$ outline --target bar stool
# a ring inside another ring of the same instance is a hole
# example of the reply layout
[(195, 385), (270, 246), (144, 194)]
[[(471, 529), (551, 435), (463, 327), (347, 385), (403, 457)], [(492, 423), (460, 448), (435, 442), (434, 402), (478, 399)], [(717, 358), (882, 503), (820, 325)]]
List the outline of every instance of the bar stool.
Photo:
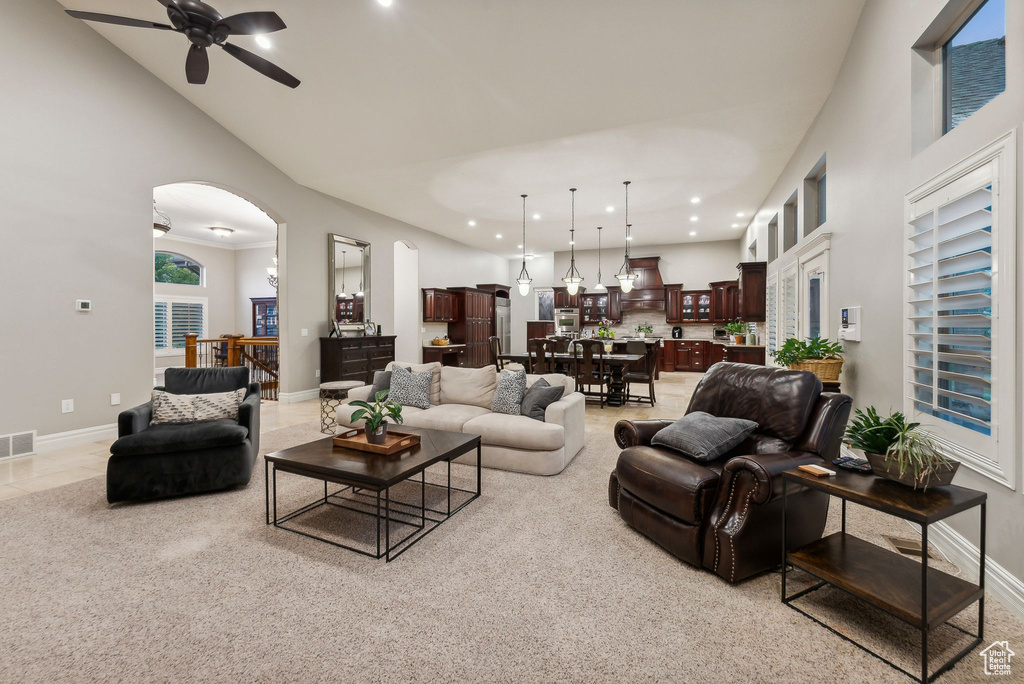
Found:
[(336, 426), (336, 410), (347, 398), (350, 390), (362, 386), (366, 383), (359, 381), (334, 381), (320, 384), (321, 418), (321, 432), (325, 434), (333, 434)]

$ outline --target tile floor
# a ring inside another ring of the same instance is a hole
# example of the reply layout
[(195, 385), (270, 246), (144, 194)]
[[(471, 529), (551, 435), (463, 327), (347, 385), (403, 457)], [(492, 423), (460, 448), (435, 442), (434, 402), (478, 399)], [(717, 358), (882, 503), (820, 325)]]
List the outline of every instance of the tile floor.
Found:
[[(104, 474), (111, 441), (107, 440), (15, 459), (0, 460), (0, 501), (30, 494)], [(667, 373), (662, 375), (655, 388), (657, 402), (654, 407), (632, 404), (622, 407), (606, 407), (602, 409), (595, 403), (586, 405), (587, 431), (611, 431), (616, 421), (625, 418), (677, 418), (683, 414), (693, 390), (703, 374), (697, 373)], [(292, 425), (319, 420), (319, 399), (293, 404), (263, 402), (261, 414), (261, 432), (265, 433)], [(646, 386), (634, 385), (634, 391), (646, 394)]]

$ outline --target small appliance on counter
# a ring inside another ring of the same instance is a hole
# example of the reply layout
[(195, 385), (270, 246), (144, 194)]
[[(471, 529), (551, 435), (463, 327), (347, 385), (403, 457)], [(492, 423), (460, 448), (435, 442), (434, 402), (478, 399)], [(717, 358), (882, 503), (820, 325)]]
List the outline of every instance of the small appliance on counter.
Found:
[(729, 335), (725, 329), (715, 328), (713, 331), (713, 339), (718, 340), (728, 341)]
[(674, 326), (672, 329), (671, 335), (673, 339), (682, 339), (682, 326)]

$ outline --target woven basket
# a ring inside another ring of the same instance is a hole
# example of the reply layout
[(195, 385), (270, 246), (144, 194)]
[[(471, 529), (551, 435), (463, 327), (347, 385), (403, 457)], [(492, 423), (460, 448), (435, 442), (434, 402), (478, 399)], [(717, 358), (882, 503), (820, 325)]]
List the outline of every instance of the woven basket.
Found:
[(795, 363), (789, 366), (792, 369), (809, 371), (814, 374), (823, 382), (834, 382), (838, 381), (843, 365), (843, 358), (836, 359), (804, 360)]

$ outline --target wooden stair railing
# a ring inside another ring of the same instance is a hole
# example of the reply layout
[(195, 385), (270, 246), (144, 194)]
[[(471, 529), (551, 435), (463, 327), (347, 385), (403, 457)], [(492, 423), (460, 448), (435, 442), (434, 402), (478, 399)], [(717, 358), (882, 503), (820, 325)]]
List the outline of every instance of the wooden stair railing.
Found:
[(250, 370), (250, 378), (252, 382), (259, 382), (261, 386), (261, 398), (268, 400), (277, 400), (279, 392), (279, 341), (277, 337), (248, 338), (239, 334), (228, 334), (218, 338), (200, 339), (196, 333), (185, 333), (185, 366), (189, 368), (202, 368), (247, 366)]

